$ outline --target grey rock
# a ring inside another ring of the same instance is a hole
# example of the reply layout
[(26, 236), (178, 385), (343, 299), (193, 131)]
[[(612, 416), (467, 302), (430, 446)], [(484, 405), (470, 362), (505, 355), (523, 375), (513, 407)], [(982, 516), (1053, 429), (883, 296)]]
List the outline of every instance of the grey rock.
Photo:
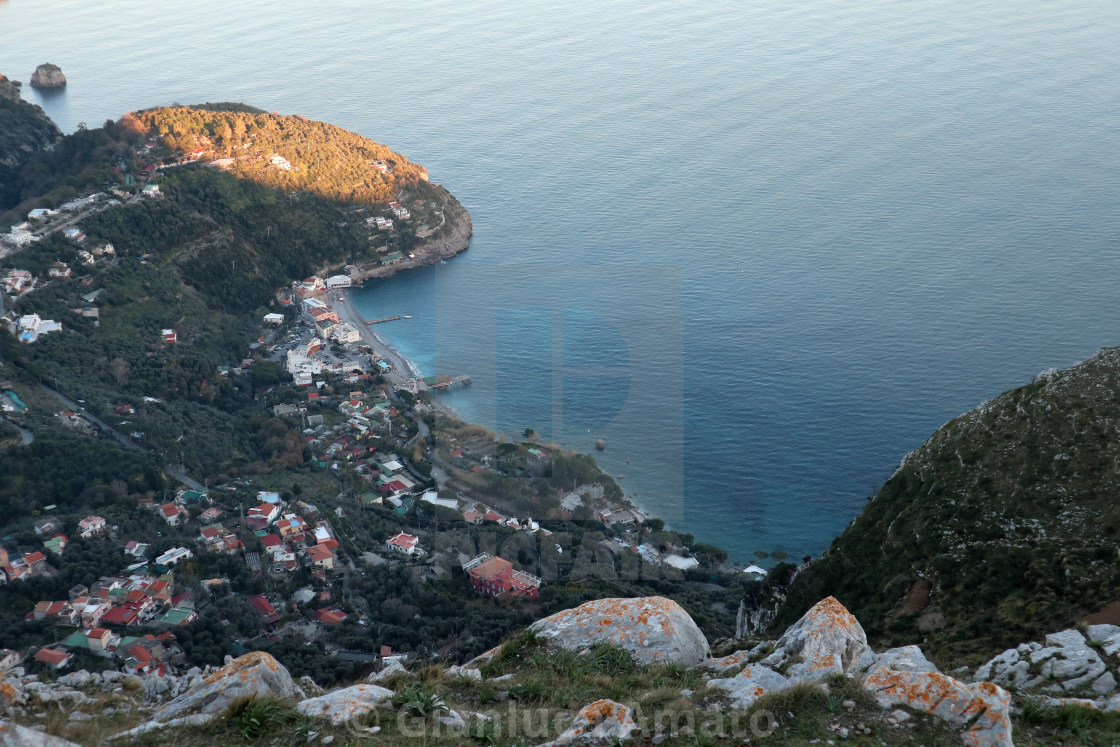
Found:
[(372, 684), (361, 684), (330, 692), (324, 695), (300, 701), (296, 707), (299, 712), (309, 716), (327, 718), (337, 725), (350, 721), (369, 712), (394, 695), (392, 690)]
[(202, 685), (188, 690), (154, 712), (152, 720), (161, 722), (193, 713), (213, 714), (222, 713), (237, 697), (274, 695), (281, 698), (295, 697), (299, 692), (287, 669), (268, 653), (254, 652), (238, 658), (205, 679)]
[(128, 739), (155, 730), (183, 726), (199, 726), (204, 725), (216, 718), (216, 714), (195, 714), (162, 722), (156, 721), (149, 721), (132, 729), (113, 735), (110, 739)]
[(901, 709), (897, 709), (889, 714), (890, 716), (895, 722), (900, 724), (905, 722), (911, 718), (910, 714), (908, 712)]
[(93, 718), (88, 714), (84, 713), (80, 711), (71, 711), (68, 716), (68, 720), (72, 722), (82, 722), (91, 720)]
[(629, 738), (638, 729), (630, 708), (610, 700), (603, 699), (590, 704), (579, 711), (569, 728), (556, 739), (540, 747), (563, 747), (569, 745), (585, 743), (606, 742), (611, 743)]
[(371, 674), (366, 681), (373, 682), (381, 682), (397, 674), (406, 673), (406, 668), (398, 661), (393, 660), (378, 672)]
[(769, 693), (784, 690), (793, 684), (784, 676), (762, 664), (752, 664), (745, 667), (736, 677), (711, 679), (708, 683), (709, 686), (726, 691), (735, 708), (746, 709), (762, 696)]
[(41, 731), (16, 724), (8, 721), (0, 720), (0, 746), (5, 747), (81, 747), (67, 740), (49, 735)]
[(566, 649), (576, 651), (600, 643), (610, 643), (628, 651), (637, 663), (646, 664), (675, 662), (694, 667), (708, 658), (709, 647), (706, 639), (689, 615), (674, 601), (661, 597), (611, 598), (594, 600), (539, 620), (531, 626), (534, 631), (554, 644)]

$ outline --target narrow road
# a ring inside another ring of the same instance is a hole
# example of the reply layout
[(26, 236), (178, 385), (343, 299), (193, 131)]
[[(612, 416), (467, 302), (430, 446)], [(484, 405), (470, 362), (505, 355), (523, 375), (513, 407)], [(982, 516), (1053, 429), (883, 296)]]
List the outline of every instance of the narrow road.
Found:
[[(42, 389), (57, 398), (73, 411), (80, 414), (100, 428), (102, 433), (110, 436), (126, 448), (141, 452), (145, 450), (126, 436), (104, 421), (87, 410), (82, 406), (59, 392), (43, 384)], [(171, 464), (167, 464), (163, 467), (168, 474), (190, 489), (198, 491), (205, 491), (205, 487), (200, 483), (189, 476), (177, 466)]]
[(34, 434), (29, 430), (24, 428), (12, 421), (0, 415), (0, 420), (4, 420), (7, 422), (19, 431), (21, 438), (21, 445), (30, 445), (34, 440)]

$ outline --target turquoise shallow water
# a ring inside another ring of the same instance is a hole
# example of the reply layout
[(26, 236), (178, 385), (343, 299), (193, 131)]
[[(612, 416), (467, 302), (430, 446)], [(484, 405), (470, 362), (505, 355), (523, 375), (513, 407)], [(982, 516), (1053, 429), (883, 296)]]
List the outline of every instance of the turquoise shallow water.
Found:
[(97, 5), (67, 0), (0, 1), (0, 72), (27, 81), (37, 62), (57, 62), (72, 82), (62, 94), (25, 93), (67, 129), (156, 104), (232, 99), (330, 121), (389, 144), (419, 162), (461, 199), (475, 218), (473, 247), (460, 258), (378, 284), (357, 300), (368, 314), (412, 313), (415, 318), (380, 330), (428, 372), (470, 373), (476, 384), (450, 398), (462, 414), (508, 432), (532, 427), (577, 448), (606, 437), (603, 463), (637, 499), (678, 526), (747, 558), (756, 549), (818, 554), (850, 520), (902, 457), (946, 420), (1048, 367), (1069, 364), (1120, 338), (1115, 290), (1120, 276), (1120, 6), (1096, 2), (839, 2), (578, 2), (258, 3), (202, 0), (185, 7), (126, 0)]

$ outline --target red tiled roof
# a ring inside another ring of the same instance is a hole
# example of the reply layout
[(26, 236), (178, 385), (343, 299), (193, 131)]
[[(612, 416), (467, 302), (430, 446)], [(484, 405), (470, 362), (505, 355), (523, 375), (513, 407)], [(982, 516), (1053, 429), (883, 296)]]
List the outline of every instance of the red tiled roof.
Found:
[(45, 648), (41, 648), (33, 657), (35, 660), (55, 666), (57, 666), (69, 660), (70, 654), (60, 650)]

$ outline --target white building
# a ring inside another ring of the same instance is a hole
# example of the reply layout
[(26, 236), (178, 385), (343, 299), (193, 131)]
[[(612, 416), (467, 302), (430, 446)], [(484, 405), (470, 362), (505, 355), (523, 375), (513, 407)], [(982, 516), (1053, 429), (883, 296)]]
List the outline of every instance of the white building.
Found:
[(183, 560), (193, 557), (192, 551), (184, 547), (173, 548), (156, 558), (154, 562), (158, 565), (171, 566), (175, 565)]
[(347, 288), (351, 287), (351, 278), (347, 275), (337, 275), (327, 278), (326, 285), (329, 290), (332, 289)]
[(361, 341), (361, 335), (358, 329), (346, 322), (334, 325), (330, 329), (330, 336), (339, 342), (344, 343), (352, 343)]
[(264, 323), (269, 324), (273, 324), (278, 325), (283, 323), (284, 319), (284, 315), (279, 313), (269, 313), (264, 316)]
[(35, 314), (30, 314), (19, 318), (17, 336), (19, 341), (29, 343), (35, 342), (40, 335), (62, 330), (62, 324), (51, 320), (44, 320)]

